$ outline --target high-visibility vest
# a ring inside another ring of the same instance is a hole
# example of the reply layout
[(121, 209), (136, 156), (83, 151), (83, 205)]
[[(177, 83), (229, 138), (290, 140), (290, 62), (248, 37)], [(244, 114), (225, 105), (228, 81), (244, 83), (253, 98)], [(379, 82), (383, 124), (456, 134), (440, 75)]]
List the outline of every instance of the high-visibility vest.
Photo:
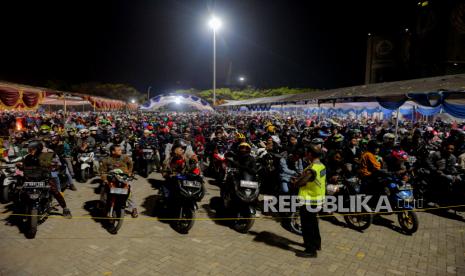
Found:
[(298, 195), (305, 205), (322, 205), (324, 201), (325, 197), (326, 181), (326, 167), (321, 163), (313, 163), (304, 170), (312, 169), (316, 172), (316, 176), (314, 181), (310, 181), (304, 186), (300, 187)]

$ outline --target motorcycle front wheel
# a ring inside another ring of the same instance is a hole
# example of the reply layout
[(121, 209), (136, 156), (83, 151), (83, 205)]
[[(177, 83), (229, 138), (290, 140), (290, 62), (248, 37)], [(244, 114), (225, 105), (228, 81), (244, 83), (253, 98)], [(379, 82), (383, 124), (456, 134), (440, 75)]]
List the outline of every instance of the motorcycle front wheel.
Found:
[(180, 220), (177, 220), (173, 221), (172, 227), (178, 232), (182, 234), (187, 234), (194, 224), (195, 215), (195, 211), (188, 207), (182, 207), (180, 211)]
[(238, 212), (237, 216), (237, 220), (234, 221), (233, 226), (233, 227), (237, 232), (245, 234), (246, 233), (251, 229), (253, 225), (255, 220), (255, 216), (248, 211), (250, 210), (246, 210)]
[(87, 181), (90, 177), (90, 169), (88, 168), (84, 169), (81, 170), (81, 175), (80, 179), (82, 183), (86, 183)]
[(111, 216), (108, 220), (108, 229), (109, 233), (113, 234), (117, 234), (117, 233), (120, 229), (122, 226), (124, 218), (125, 212), (125, 210), (120, 208), (115, 208), (112, 213)]
[(366, 229), (372, 224), (373, 216), (370, 214), (363, 214), (359, 215), (355, 214), (352, 214), (348, 215), (344, 215), (344, 219), (350, 228), (354, 229), (355, 230), (362, 231)]
[(6, 186), (2, 186), (1, 197), (1, 203), (8, 203), (10, 200), (10, 188), (7, 184)]
[(37, 231), (38, 219), (38, 210), (35, 208), (34, 208), (30, 210), (29, 216), (27, 219), (27, 223), (26, 227), (27, 227), (25, 235), (26, 235), (26, 238), (30, 239), (34, 239), (36, 235)]
[(300, 216), (300, 212), (297, 211), (297, 212), (292, 213), (291, 217), (290, 218), (289, 224), (291, 231), (299, 235), (302, 235), (302, 229)]
[(401, 227), (404, 232), (410, 235), (411, 234), (415, 233), (418, 229), (419, 223), (418, 218), (415, 212), (411, 211), (404, 211), (399, 213), (398, 214), (398, 220)]

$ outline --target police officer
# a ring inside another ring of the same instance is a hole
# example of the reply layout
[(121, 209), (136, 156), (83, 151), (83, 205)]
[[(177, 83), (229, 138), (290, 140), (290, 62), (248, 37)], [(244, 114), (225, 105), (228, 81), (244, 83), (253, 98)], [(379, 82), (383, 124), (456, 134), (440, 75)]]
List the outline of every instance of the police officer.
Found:
[(321, 163), (320, 159), (321, 153), (321, 149), (315, 145), (311, 144), (306, 147), (305, 158), (309, 164), (304, 170), (301, 177), (296, 180), (296, 183), (299, 188), (298, 197), (303, 201), (303, 205), (300, 210), (302, 230), (302, 233), (304, 241), (305, 251), (299, 252), (296, 255), (300, 257), (311, 258), (317, 257), (317, 250), (321, 250), (321, 238), (319, 229), (317, 213), (323, 204), (325, 196), (326, 178), (326, 169), (325, 165)]

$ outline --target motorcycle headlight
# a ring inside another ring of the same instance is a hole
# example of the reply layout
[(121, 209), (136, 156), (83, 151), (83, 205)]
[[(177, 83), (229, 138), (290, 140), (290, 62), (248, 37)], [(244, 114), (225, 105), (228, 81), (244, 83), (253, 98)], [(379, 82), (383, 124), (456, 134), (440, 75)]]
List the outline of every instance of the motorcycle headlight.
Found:
[(29, 194), (29, 198), (33, 200), (38, 199), (40, 195), (37, 193), (31, 193), (33, 194)]
[(412, 191), (401, 191), (397, 193), (397, 196), (401, 199), (407, 202), (409, 202), (413, 200), (413, 196), (411, 192)]

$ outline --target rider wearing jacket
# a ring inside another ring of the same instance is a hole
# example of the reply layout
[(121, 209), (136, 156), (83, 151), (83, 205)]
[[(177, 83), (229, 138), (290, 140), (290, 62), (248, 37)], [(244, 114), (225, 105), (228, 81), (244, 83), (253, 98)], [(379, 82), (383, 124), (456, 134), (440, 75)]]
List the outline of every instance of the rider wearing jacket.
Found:
[[(24, 158), (23, 164), (25, 171), (27, 177), (27, 171), (34, 170), (42, 170), (44, 174), (50, 174), (51, 168), (54, 161), (54, 156), (57, 156), (52, 152), (42, 152), (44, 148), (42, 142), (38, 141), (31, 141), (28, 146), (28, 155)], [(49, 182), (51, 192), (60, 205), (63, 209), (63, 215), (67, 218), (71, 218), (71, 212), (67, 207), (66, 202), (63, 196), (58, 189), (56, 181), (51, 175)]]
[(451, 143), (443, 143), (442, 150), (431, 153), (426, 163), (427, 167), (430, 171), (433, 177), (435, 177), (437, 181), (434, 183), (447, 183), (451, 185), (457, 180), (455, 176), (457, 172), (455, 165), (457, 161), (456, 157), (454, 156), (455, 146)]
[[(133, 163), (130, 157), (126, 155), (122, 154), (122, 150), (121, 146), (117, 145), (112, 145), (110, 148), (110, 156), (104, 159), (103, 160), (100, 167), (101, 178), (104, 184), (108, 183), (107, 177), (107, 173), (115, 169), (121, 169), (125, 173), (129, 175), (133, 175)], [(132, 213), (132, 217), (135, 218), (139, 216), (137, 211), (136, 204), (133, 197), (133, 192), (132, 190), (128, 199), (128, 206)], [(103, 188), (101, 196), (103, 196), (104, 189)]]

